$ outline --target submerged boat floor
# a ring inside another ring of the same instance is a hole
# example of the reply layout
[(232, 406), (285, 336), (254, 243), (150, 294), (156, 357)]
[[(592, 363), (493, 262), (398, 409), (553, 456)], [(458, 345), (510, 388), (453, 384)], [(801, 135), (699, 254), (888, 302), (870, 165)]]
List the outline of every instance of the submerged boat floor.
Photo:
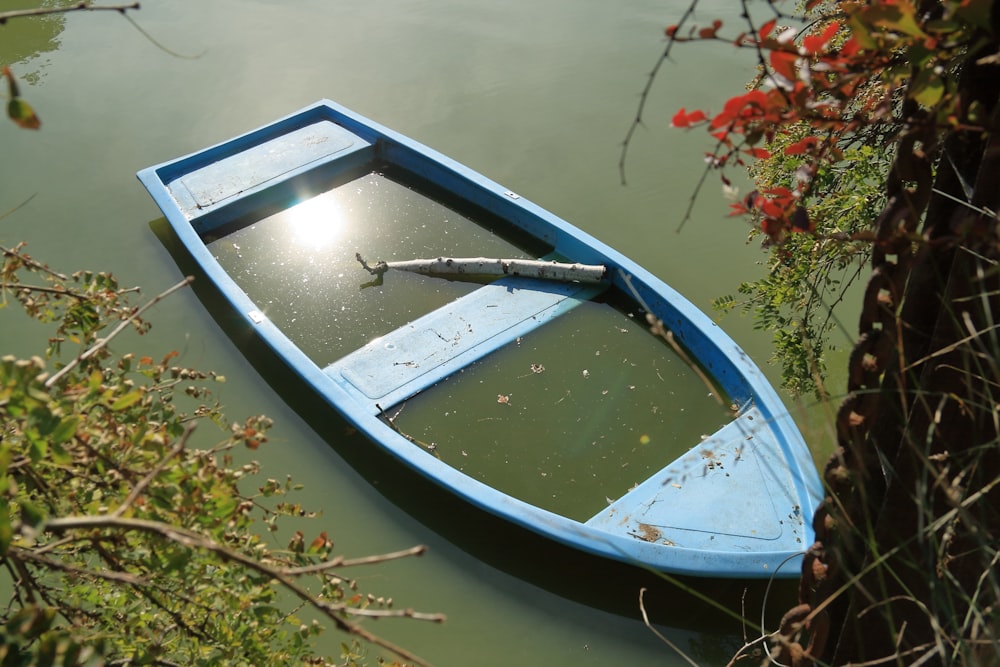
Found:
[(370, 343), (324, 369), (326, 374), (351, 392), (363, 394), (377, 411), (382, 407), (390, 407), (426, 389), (472, 363), (602, 292), (608, 286), (558, 282), (518, 277), (507, 277), (485, 286)]

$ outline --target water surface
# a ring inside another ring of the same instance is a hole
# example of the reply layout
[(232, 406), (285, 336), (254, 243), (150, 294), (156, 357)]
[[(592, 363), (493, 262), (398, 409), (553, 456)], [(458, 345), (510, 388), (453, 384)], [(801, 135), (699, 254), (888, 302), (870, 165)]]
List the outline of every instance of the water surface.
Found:
[[(629, 186), (619, 184), (618, 153), (645, 77), (661, 50), (662, 27), (677, 20), (678, 5), (667, 0), (608, 1), (361, 0), (146, 0), (133, 19), (167, 51), (116, 14), (97, 12), (0, 27), (0, 58), (24, 79), (23, 93), (44, 121), (37, 134), (0, 125), (6, 151), (0, 170), (0, 211), (29, 203), (0, 222), (0, 242), (29, 241), (28, 251), (66, 272), (82, 268), (108, 269), (152, 295), (181, 279), (182, 271), (149, 224), (160, 215), (133, 175), (137, 170), (227, 139), (323, 98), (330, 98), (454, 157), (584, 229), (630, 256), (707, 310), (711, 297), (734, 292), (739, 281), (759, 275), (759, 250), (744, 243), (745, 224), (725, 217), (726, 203), (713, 179), (682, 234), (675, 232), (702, 170), (703, 135), (668, 129), (669, 118), (679, 106), (716, 108), (752, 74), (752, 61), (719, 46), (684, 48), (662, 72), (628, 161)], [(335, 536), (338, 551), (354, 556), (428, 543), (427, 557), (356, 573), (368, 589), (407, 606), (449, 614), (443, 627), (388, 621), (373, 628), (440, 665), (684, 664), (642, 625), (632, 582), (552, 556), (518, 537), (492, 540), (493, 530), (428, 492), (418, 511), (407, 512), (406, 479), (391, 475), (381, 463), (355, 469), (349, 434), (310, 427), (295, 410), (309, 400), (281, 383), (266, 384), (193, 292), (185, 292), (156, 307), (150, 336), (117, 340), (116, 348), (158, 357), (177, 349), (184, 364), (212, 369), (228, 377), (218, 396), (233, 417), (264, 412), (278, 421), (272, 444), (256, 452), (268, 477), (292, 476), (306, 485), (303, 504), (322, 510), (322, 526)], [(592, 465), (645, 445), (638, 414), (657, 415), (682, 442), (699, 434), (658, 388), (656, 373), (674, 373), (676, 364), (633, 369), (643, 332), (631, 329), (607, 349), (578, 348), (578, 358), (550, 363), (551, 347), (575, 340), (570, 319), (562, 341), (531, 340), (512, 352), (525, 375), (453, 387), (456, 407), (443, 421), (493, 448), (480, 456), (500, 460), (503, 422), (463, 423), (460, 402), (474, 396), (493, 403), (500, 421), (536, 413), (555, 436), (568, 426), (559, 421), (560, 402), (586, 395), (609, 414), (599, 425), (578, 425), (580, 449), (598, 442)], [(703, 665), (724, 664), (743, 638), (740, 623), (722, 620), (700, 601), (666, 586), (650, 593), (663, 610), (652, 618), (669, 638)], [(3, 352), (38, 354), (48, 332), (15, 318), (4, 320)], [(766, 339), (740, 318), (727, 318), (723, 326), (762, 364), (770, 355)], [(560, 459), (525, 461), (537, 492), (552, 495), (546, 484), (560, 480)], [(323, 284), (293, 304), (278, 304), (289, 318), (313, 316)], [(444, 456), (476, 455), (444, 430), (419, 434), (439, 443)], [(743, 586), (735, 582), (703, 589), (738, 610)], [(738, 2), (699, 3), (706, 17), (736, 18)], [(551, 592), (545, 582), (563, 570), (573, 589)], [(618, 594), (630, 603), (612, 613), (593, 605)], [(322, 282), (357, 281), (332, 263)], [(596, 486), (585, 492), (598, 504), (618, 491)], [(704, 398), (704, 387), (682, 382), (682, 392)], [(443, 285), (428, 294), (446, 299), (455, 286)], [(510, 405), (496, 405), (497, 395), (509, 395)], [(544, 365), (545, 374), (532, 374), (531, 364)], [(435, 398), (436, 411), (451, 400)]]

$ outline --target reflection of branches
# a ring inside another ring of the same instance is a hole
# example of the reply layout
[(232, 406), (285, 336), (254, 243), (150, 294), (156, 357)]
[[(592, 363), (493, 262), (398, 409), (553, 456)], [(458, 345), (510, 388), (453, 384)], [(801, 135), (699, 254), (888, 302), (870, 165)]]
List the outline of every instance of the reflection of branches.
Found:
[(15, 18), (32, 17), (67, 13), (77, 11), (115, 11), (124, 14), (128, 10), (138, 10), (140, 6), (139, 2), (123, 5), (93, 5), (87, 0), (81, 1), (65, 7), (42, 7), (0, 12), (0, 24), (4, 24), (9, 20)]

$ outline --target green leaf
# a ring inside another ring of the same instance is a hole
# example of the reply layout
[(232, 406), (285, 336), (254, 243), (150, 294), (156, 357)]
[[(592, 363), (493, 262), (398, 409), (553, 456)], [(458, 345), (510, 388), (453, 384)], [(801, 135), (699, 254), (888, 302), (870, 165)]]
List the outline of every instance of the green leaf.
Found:
[(0, 557), (5, 556), (13, 539), (13, 529), (11, 523), (9, 508), (6, 502), (0, 505)]
[(21, 509), (21, 519), (23, 523), (34, 528), (37, 527), (45, 521), (45, 512), (39, 507), (28, 501), (22, 501), (20, 505)]
[(51, 443), (56, 445), (64, 443), (70, 440), (75, 434), (81, 419), (78, 415), (73, 415), (62, 419), (49, 436)]
[(990, 18), (993, 5), (993, 0), (967, 0), (959, 4), (955, 11), (955, 14), (975, 27), (990, 30)]
[(30, 641), (36, 639), (50, 628), (55, 617), (55, 609), (48, 607), (40, 607), (32, 605), (19, 610), (6, 624), (8, 631), (15, 635), (19, 635)]
[(939, 103), (946, 92), (946, 86), (942, 78), (930, 70), (921, 70), (913, 80), (909, 88), (908, 93), (909, 97), (925, 107), (933, 107)]
[(142, 392), (138, 390), (135, 390), (118, 398), (111, 406), (111, 411), (121, 411), (139, 402), (142, 398)]

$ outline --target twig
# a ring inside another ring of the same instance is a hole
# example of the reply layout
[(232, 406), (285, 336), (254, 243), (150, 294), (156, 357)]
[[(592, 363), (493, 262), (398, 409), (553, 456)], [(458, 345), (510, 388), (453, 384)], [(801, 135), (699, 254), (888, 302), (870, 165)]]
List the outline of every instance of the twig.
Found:
[[(9, 209), (0, 215), (0, 220), (5, 218), (14, 213), (29, 203), (38, 193), (34, 193), (22, 202)], [(5, 248), (4, 250), (5, 254), (7, 251)]]
[(129, 495), (125, 500), (115, 511), (110, 514), (114, 517), (121, 517), (131, 506), (157, 475), (165, 469), (169, 462), (183, 451), (188, 441), (196, 426), (196, 423), (192, 422), (187, 424), (184, 431), (173, 448), (161, 460), (132, 490)]
[[(0, 254), (15, 257), (30, 268), (50, 275), (60, 280), (65, 281), (69, 280), (69, 277), (54, 271), (47, 266), (38, 262), (19, 250), (26, 244), (22, 243), (13, 248), (8, 248), (0, 245)], [(1, 219), (28, 203), (34, 196), (33, 194), (29, 199), (15, 207), (4, 213), (0, 218)]]
[[(634, 118), (631, 123), (623, 141), (619, 161), (619, 172), (622, 185), (626, 185), (625, 165), (628, 152), (634, 133), (643, 123), (643, 113), (650, 93), (659, 71), (664, 62), (668, 60), (673, 46), (676, 41), (673, 35), (667, 37), (667, 44), (648, 75), (645, 85), (639, 95), (639, 101)], [(684, 13), (678, 23), (678, 30), (693, 14), (699, 0), (693, 0)]]
[(684, 660), (693, 667), (699, 667), (699, 665), (688, 656), (675, 644), (652, 626), (649, 620), (644, 604), (644, 593), (648, 590), (644, 587), (639, 590), (639, 605), (643, 620), (645, 625), (652, 633), (673, 650)]
[(356, 259), (368, 273), (379, 278), (389, 270), (407, 271), (427, 275), (460, 279), (469, 277), (498, 276), (511, 275), (567, 282), (601, 283), (608, 271), (605, 266), (543, 260), (523, 259), (500, 259), (481, 257), (416, 259), (401, 261), (377, 261), (374, 266), (368, 264), (360, 253), (356, 253)]
[(399, 551), (353, 559), (346, 559), (340, 556), (325, 562), (303, 567), (282, 569), (282, 572), (290, 576), (297, 576), (315, 573), (335, 568), (342, 568), (381, 563), (404, 558), (420, 556), (426, 553), (427, 547), (422, 544), (408, 549)]
[(157, 48), (170, 55), (177, 58), (189, 60), (196, 60), (201, 58), (207, 51), (207, 49), (198, 54), (192, 55), (182, 54), (167, 47), (156, 39), (127, 14), (123, 13), (123, 18), (127, 21), (144, 37)]
[[(224, 560), (232, 561), (275, 580), (301, 600), (326, 616), (343, 632), (357, 636), (369, 643), (383, 648), (406, 660), (422, 665), (429, 664), (418, 656), (370, 632), (366, 629), (342, 617), (342, 614), (359, 612), (348, 606), (317, 598), (281, 570), (262, 563), (251, 557), (229, 548), (197, 532), (156, 521), (107, 515), (93, 516), (70, 516), (51, 519), (45, 523), (44, 529), (50, 532), (59, 533), (75, 530), (98, 529), (112, 529), (152, 533), (191, 549), (199, 549), (213, 553)], [(412, 618), (442, 623), (446, 617), (442, 614), (418, 614), (410, 612)], [(362, 610), (364, 616), (400, 616), (398, 612), (383, 612), (379, 610)]]
[(124, 15), (127, 10), (137, 10), (141, 8), (139, 2), (123, 5), (91, 5), (88, 0), (82, 0), (75, 4), (64, 7), (41, 7), (0, 12), (0, 25), (4, 24), (9, 20), (14, 18), (33, 17), (67, 13), (77, 11), (116, 11)]
[(124, 330), (144, 312), (174, 292), (188, 285), (193, 281), (193, 277), (189, 276), (178, 283), (156, 296), (151, 300), (136, 310), (116, 327), (106, 336), (102, 338), (46, 380), (45, 387), (50, 388), (78, 365), (98, 352), (109, 344), (111, 340)]
[(58, 570), (73, 574), (83, 575), (116, 582), (124, 583), (136, 586), (144, 585), (148, 583), (146, 579), (126, 572), (118, 572), (110, 570), (95, 570), (75, 566), (40, 554), (33, 550), (19, 547), (11, 547), (8, 555), (23, 561), (30, 561), (54, 570)]
[(724, 392), (720, 390), (709, 376), (690, 358), (675, 338), (673, 332), (666, 328), (663, 321), (655, 317), (649, 307), (632, 284), (630, 275), (623, 274), (624, 280), (635, 298), (647, 312), (646, 318), (653, 334), (665, 340), (686, 365), (695, 373), (708, 389), (710, 394), (721, 407), (726, 407), (723, 397)]

